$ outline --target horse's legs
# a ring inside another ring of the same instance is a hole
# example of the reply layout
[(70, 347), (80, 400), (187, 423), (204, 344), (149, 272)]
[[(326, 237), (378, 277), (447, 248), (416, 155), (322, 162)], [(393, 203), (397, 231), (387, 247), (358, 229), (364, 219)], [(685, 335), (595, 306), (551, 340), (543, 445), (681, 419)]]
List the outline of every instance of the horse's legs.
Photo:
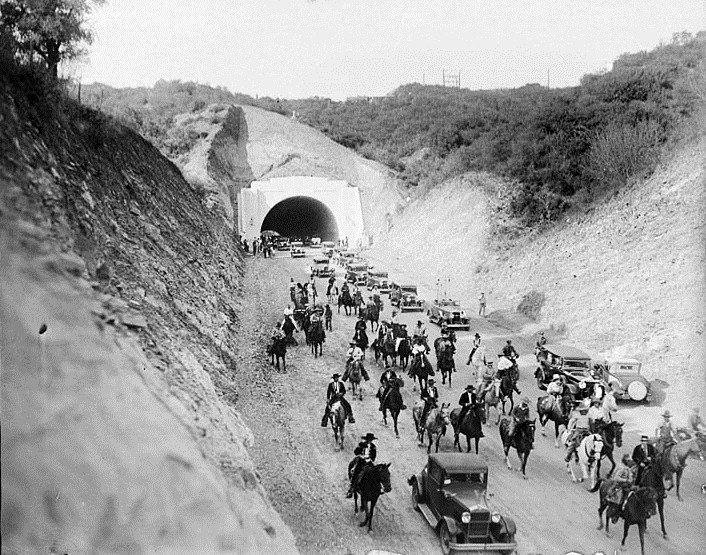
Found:
[(508, 444), (503, 446), (504, 447), (505, 461), (508, 470), (512, 470), (513, 469), (509, 458), (509, 452), (511, 446), (509, 442)]
[(383, 420), (384, 425), (386, 426), (388, 425), (387, 420), (387, 408), (384, 404), (382, 412)]
[(462, 449), (460, 445), (460, 434), (455, 432), (454, 439), (454, 446), (458, 446), (458, 451), (462, 453)]
[(611, 463), (611, 468), (608, 473), (607, 478), (611, 477), (616, 466), (616, 463), (613, 457), (613, 451), (611, 448), (606, 454), (607, 457)]
[(518, 454), (521, 464), (521, 470), (522, 474), (525, 479), (527, 478), (525, 472), (527, 461), (529, 455), (529, 451), (524, 453), (523, 453), (518, 450)]
[(374, 508), (376, 504), (377, 498), (373, 498), (370, 502), (369, 504), (370, 506), (369, 510), (368, 523), (368, 532), (372, 532), (372, 521), (374, 510)]
[(559, 435), (560, 423), (557, 421), (554, 422), (555, 426), (555, 448), (559, 448)]
[(359, 524), (360, 527), (364, 527), (367, 523), (368, 517), (368, 501), (363, 499), (362, 494), (361, 497), (361, 512), (365, 511), (365, 517), (364, 521)]
[[(357, 514), (358, 510), (358, 495), (357, 490), (356, 492), (354, 488), (353, 498), (354, 496), (354, 514)], [(361, 499), (361, 508), (362, 510), (363, 502), (362, 497)]]
[(681, 478), (683, 471), (683, 467), (676, 471), (676, 492), (677, 498), (679, 501), (683, 501), (683, 500), (680, 494), (680, 484)]
[(396, 413), (391, 411), (392, 416), (393, 418), (395, 434), (397, 439), (400, 437), (398, 429), (398, 420), (399, 412)]
[[(661, 493), (657, 502), (662, 532), (663, 537), (667, 540), (667, 534), (665, 526), (664, 517), (664, 499)], [(647, 522), (644, 523), (647, 524)]]
[(475, 437), (475, 453), (478, 454), (479, 448), (479, 443), (480, 437)]

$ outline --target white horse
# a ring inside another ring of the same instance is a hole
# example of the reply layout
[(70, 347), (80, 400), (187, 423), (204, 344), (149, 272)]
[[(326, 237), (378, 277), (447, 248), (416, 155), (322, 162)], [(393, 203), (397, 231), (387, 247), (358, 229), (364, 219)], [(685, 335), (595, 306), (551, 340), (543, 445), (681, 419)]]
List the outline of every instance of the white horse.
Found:
[(487, 354), (485, 346), (482, 345), (476, 350), (471, 359), (471, 364), (474, 368), (473, 373), (474, 376), (478, 376), (481, 375), (487, 364)]
[(603, 446), (603, 438), (598, 434), (591, 434), (584, 438), (577, 449), (577, 453), (582, 473), (578, 480), (570, 460), (567, 464), (567, 471), (571, 474), (573, 482), (581, 482), (590, 477), (591, 481), (591, 487), (596, 486), (597, 476), (597, 463), (600, 459)]

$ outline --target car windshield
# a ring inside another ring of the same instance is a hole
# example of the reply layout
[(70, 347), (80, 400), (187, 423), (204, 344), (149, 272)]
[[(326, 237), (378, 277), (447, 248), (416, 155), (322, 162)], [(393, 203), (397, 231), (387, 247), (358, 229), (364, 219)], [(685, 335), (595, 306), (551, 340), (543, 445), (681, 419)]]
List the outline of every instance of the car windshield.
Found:
[(484, 473), (454, 473), (452, 474), (448, 474), (445, 480), (445, 485), (452, 483), (456, 483), (463, 482), (483, 484), (485, 476)]
[(579, 360), (570, 360), (564, 359), (564, 367), (572, 371), (584, 369), (588, 369), (589, 365), (589, 361)]

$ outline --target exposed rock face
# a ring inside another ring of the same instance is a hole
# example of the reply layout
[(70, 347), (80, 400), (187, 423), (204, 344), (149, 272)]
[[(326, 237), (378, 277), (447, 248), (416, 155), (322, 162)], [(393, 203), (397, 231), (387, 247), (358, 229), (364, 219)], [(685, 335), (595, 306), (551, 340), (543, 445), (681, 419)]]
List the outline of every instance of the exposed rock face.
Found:
[(139, 136), (91, 112), (75, 109), (70, 120), (59, 122), (38, 115), (52, 112), (31, 103), (17, 90), (0, 98), (0, 284), (0, 345), (2, 356), (2, 545), (29, 552), (210, 552), (295, 553), (294, 537), (270, 505), (247, 452), (252, 435), (228, 403), (237, 398), (239, 384), (234, 379), (235, 328), (241, 275), (241, 253), (220, 211), (209, 208), (204, 190), (187, 184), (176, 167)]

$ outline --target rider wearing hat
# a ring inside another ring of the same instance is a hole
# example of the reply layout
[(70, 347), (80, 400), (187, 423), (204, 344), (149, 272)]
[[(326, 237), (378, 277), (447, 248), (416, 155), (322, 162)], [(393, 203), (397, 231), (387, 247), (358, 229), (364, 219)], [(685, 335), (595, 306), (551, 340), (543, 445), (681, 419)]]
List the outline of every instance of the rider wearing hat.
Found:
[(413, 332), (413, 339), (421, 338), (421, 340), (425, 348), (427, 355), (430, 351), (430, 347), (429, 349), (428, 342), (427, 331), (425, 326), (422, 321), (423, 320), (418, 320)]
[(589, 420), (585, 410), (580, 402), (573, 401), (573, 409), (568, 420), (567, 429), (568, 435), (566, 440), (567, 450), (565, 461), (569, 462), (572, 456), (576, 450), (582, 438), (589, 433)]
[(637, 469), (635, 483), (639, 484), (641, 479), (642, 474), (645, 469), (650, 466), (655, 459), (657, 454), (654, 445), (649, 443), (649, 437), (646, 435), (641, 435), (641, 442), (633, 449), (632, 458), (637, 465)]
[(547, 394), (554, 395), (557, 400), (562, 396), (564, 388), (561, 375), (559, 374), (555, 374), (551, 382), (547, 387)]
[(480, 378), (480, 381), (478, 395), (479, 401), (483, 402), (486, 392), (490, 390), (493, 384), (496, 374), (494, 366), (493, 361), (487, 361), (484, 371)]
[(349, 348), (347, 352), (348, 359), (347, 362), (350, 362), (354, 360), (361, 360), (363, 357), (363, 352), (361, 348), (356, 345), (358, 344), (354, 341), (349, 341)]
[(477, 404), (477, 397), (474, 385), (467, 385), (464, 391), (459, 399), (459, 404), (462, 408), (459, 418), (458, 422), (462, 422), (464, 417), (471, 408)]
[(687, 423), (689, 432), (694, 433), (703, 433), (706, 429), (704, 425), (703, 421), (699, 413), (700, 411), (699, 407), (694, 407), (691, 414), (689, 415)]
[(512, 419), (510, 422), (508, 429), (508, 437), (512, 440), (517, 426), (528, 420), (529, 420), (529, 405), (530, 401), (528, 397), (525, 396), (518, 405), (514, 407), (511, 413)]
[(355, 465), (351, 473), (351, 479), (349, 489), (346, 495), (347, 498), (352, 497), (354, 489), (358, 487), (363, 468), (374, 463), (376, 456), (377, 449), (373, 441), (379, 439), (372, 433), (368, 433), (360, 438), (363, 439), (354, 450), (354, 454), (356, 457)]
[(421, 389), (421, 399), (425, 402), (420, 420), (423, 425), (426, 421), (426, 417), (432, 407), (437, 405), (439, 397), (438, 391), (436, 387), (434, 378), (428, 378), (427, 382), (425, 387)]
[[(614, 487), (607, 497), (608, 501), (617, 505), (621, 506), (627, 492), (632, 489), (635, 482), (635, 471), (634, 473), (635, 463), (628, 454), (624, 454), (621, 460), (622, 464), (616, 471), (613, 477), (614, 483)], [(617, 515), (615, 515), (613, 522), (617, 521)]]
[(382, 411), (384, 402), (391, 389), (391, 383), (398, 378), (395, 371), (388, 367), (383, 373), (380, 378), (381, 388), (381, 392), (379, 396), (380, 402), (379, 410)]
[(605, 416), (605, 412), (601, 406), (602, 402), (600, 399), (594, 399), (592, 402), (587, 414), (589, 421), (589, 425), (591, 433), (600, 433), (600, 429), (605, 425), (604, 416)]
[(663, 420), (659, 427), (656, 430), (655, 434), (657, 438), (657, 444), (656, 448), (658, 452), (662, 452), (671, 445), (677, 443), (677, 438), (675, 430), (671, 422), (671, 414), (669, 410), (665, 410), (662, 414)]
[(344, 384), (339, 379), (341, 374), (335, 373), (332, 376), (332, 381), (328, 384), (327, 393), (327, 401), (325, 411), (321, 423), (321, 427), (326, 427), (328, 422), (331, 406), (335, 401), (339, 400), (344, 408), (348, 417), (349, 423), (355, 423), (351, 406), (345, 398), (346, 389)]
[(470, 365), (472, 361), (472, 358), (475, 353), (481, 345), (481, 338), (480, 334), (476, 332), (472, 342), (472, 349), (469, 355), (468, 360), (466, 364)]

